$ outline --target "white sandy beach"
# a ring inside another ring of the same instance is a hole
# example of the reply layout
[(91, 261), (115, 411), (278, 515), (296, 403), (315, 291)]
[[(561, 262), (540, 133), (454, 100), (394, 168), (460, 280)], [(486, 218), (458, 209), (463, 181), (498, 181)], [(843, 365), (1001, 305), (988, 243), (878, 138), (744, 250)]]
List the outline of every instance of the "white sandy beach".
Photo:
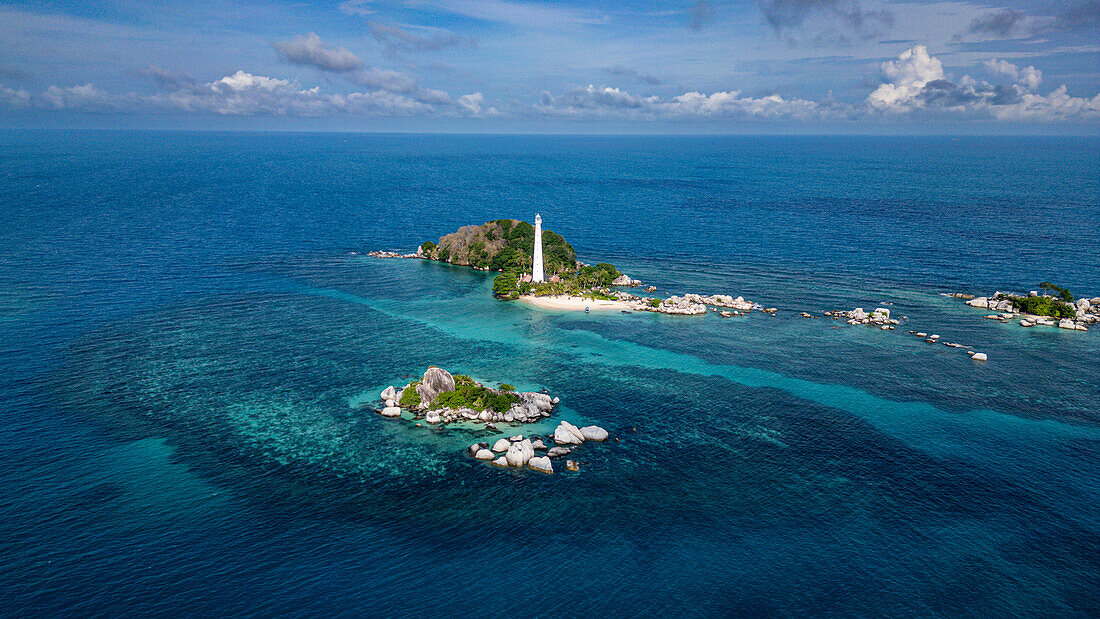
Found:
[(592, 311), (616, 311), (633, 309), (628, 302), (613, 300), (595, 300), (572, 295), (543, 296), (525, 295), (519, 297), (519, 300), (544, 309), (576, 311), (584, 311), (587, 307)]

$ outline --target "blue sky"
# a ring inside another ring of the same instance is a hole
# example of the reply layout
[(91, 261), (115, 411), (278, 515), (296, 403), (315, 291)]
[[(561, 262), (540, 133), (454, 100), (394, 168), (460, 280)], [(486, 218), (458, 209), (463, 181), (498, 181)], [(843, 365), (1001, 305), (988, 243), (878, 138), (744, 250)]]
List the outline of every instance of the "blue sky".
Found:
[(19, 2), (0, 4), (0, 122), (7, 126), (62, 126), (431, 131), (662, 132), (1098, 132), (1100, 117), (1100, 0), (1077, 0), (1056, 5), (1036, 2), (874, 2), (863, 0), (702, 0), (647, 2), (522, 2), (518, 0), (346, 0), (291, 2), (167, 2)]

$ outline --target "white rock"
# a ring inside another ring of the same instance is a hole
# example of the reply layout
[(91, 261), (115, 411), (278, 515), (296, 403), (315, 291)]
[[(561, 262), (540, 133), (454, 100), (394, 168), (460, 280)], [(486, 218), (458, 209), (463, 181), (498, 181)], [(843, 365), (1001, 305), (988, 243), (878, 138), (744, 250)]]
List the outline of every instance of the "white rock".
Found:
[(492, 461), (492, 465), (500, 467), (508, 467), (509, 464), (506, 458), (502, 456)]
[(441, 422), (441, 417), (439, 412), (434, 410), (426, 412), (425, 422), (433, 424), (437, 424)]
[(554, 435), (554, 439), (557, 444), (578, 444), (584, 442), (584, 436), (580, 429), (566, 421), (563, 420), (555, 430)]
[(602, 441), (606, 440), (609, 436), (606, 430), (598, 426), (593, 425), (580, 428), (582, 435), (585, 440)]
[(516, 467), (524, 467), (534, 456), (534, 451), (529, 440), (524, 440), (519, 442), (510, 444), (505, 457), (510, 465)]
[(1090, 300), (1082, 298), (1076, 301), (1076, 308), (1084, 312), (1088, 312), (1090, 305)]
[(542, 439), (538, 439), (532, 442), (532, 448), (535, 450), (546, 450), (547, 446)]
[(978, 352), (971, 356), (971, 359), (977, 361), (987, 361), (988, 358), (986, 353), (982, 353)]
[(475, 459), (486, 461), (493, 460), (494, 454), (491, 450), (482, 448), (484, 449), (479, 449), (475, 455)]
[(1070, 319), (1061, 319), (1058, 323), (1057, 327), (1064, 329), (1068, 329), (1072, 330), (1076, 328), (1074, 321)]
[(381, 399), (385, 401), (390, 400), (397, 400), (397, 393), (394, 386), (389, 386), (381, 392)]
[(491, 414), (486, 410), (484, 410), (479, 413), (477, 417), (479, 421), (487, 422), (491, 420)]
[(553, 474), (553, 468), (552, 463), (549, 457), (544, 456), (542, 457), (534, 457), (529, 460), (528, 465), (530, 468), (547, 474)]
[(506, 438), (501, 438), (492, 446), (492, 451), (497, 452), (504, 452), (508, 450), (512, 443)]
[(572, 448), (568, 447), (555, 446), (549, 449), (546, 456), (552, 458), (567, 455), (572, 452)]
[(973, 299), (966, 301), (966, 304), (973, 307), (984, 308), (989, 308), (989, 299), (986, 297), (978, 297)]
[(522, 441), (524, 437), (521, 435), (513, 435), (515, 436), (508, 437), (508, 440), (512, 442), (517, 442)]
[(400, 417), (401, 413), (401, 409), (398, 407), (385, 407), (381, 412), (382, 416), (391, 418)]

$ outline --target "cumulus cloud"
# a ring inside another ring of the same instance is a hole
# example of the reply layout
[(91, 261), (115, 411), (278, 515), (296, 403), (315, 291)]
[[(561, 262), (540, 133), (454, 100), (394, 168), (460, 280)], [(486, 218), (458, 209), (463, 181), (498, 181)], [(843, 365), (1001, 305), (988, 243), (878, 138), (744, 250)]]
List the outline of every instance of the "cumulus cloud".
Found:
[(942, 80), (944, 76), (942, 64), (939, 60), (929, 55), (926, 46), (918, 45), (903, 52), (897, 60), (885, 62), (881, 65), (882, 71), (892, 82), (880, 84), (877, 89), (868, 96), (867, 101), (873, 108), (895, 111), (906, 111), (912, 108), (922, 89), (930, 82)]
[(1007, 61), (992, 59), (983, 64), (990, 73), (1010, 77), (1012, 84), (993, 84), (964, 76), (956, 82), (949, 80), (939, 59), (929, 55), (925, 46), (916, 46), (902, 53), (896, 60), (882, 63), (883, 74), (892, 81), (881, 84), (867, 97), (866, 104), (871, 110), (892, 115), (944, 113), (980, 118), (1045, 121), (1090, 120), (1100, 118), (1100, 94), (1090, 99), (1069, 96), (1064, 85), (1047, 95), (1032, 92), (1042, 83), (1042, 72), (1031, 66), (1021, 68)]
[(838, 106), (826, 105), (803, 99), (785, 99), (778, 95), (757, 98), (744, 96), (738, 91), (726, 91), (709, 94), (689, 92), (670, 98), (654, 96), (638, 96), (618, 88), (589, 85), (570, 90), (556, 97), (545, 91), (535, 109), (539, 114), (575, 117), (589, 117), (642, 120), (667, 120), (717, 118), (807, 120), (826, 117), (839, 117), (845, 113)]
[(77, 110), (96, 113), (182, 113), (232, 115), (332, 116), (336, 115), (391, 116), (433, 115), (472, 118), (551, 116), (568, 118), (634, 121), (704, 121), (711, 120), (799, 122), (848, 121), (874, 122), (885, 118), (929, 119), (942, 117), (1030, 122), (1090, 122), (1100, 120), (1100, 94), (1088, 98), (1071, 96), (1064, 85), (1042, 94), (1043, 74), (1036, 68), (994, 58), (978, 67), (991, 81), (975, 79), (966, 74), (956, 80), (946, 72), (942, 62), (919, 44), (880, 65), (884, 79), (860, 104), (838, 103), (830, 96), (820, 101), (779, 95), (749, 96), (738, 90), (690, 91), (673, 96), (635, 94), (627, 89), (591, 84), (555, 94), (544, 91), (533, 104), (513, 102), (505, 109), (495, 105), (479, 91), (452, 98), (446, 91), (423, 88), (401, 73), (364, 67), (338, 73), (363, 90), (349, 93), (324, 93), (320, 86), (303, 87), (293, 80), (239, 71), (207, 82), (152, 66), (139, 71), (158, 85), (154, 94), (111, 94), (90, 83), (64, 87), (55, 85), (37, 93), (0, 84), (0, 106), (10, 110)]
[(455, 102), (459, 110), (466, 116), (482, 118), (496, 116), (501, 114), (495, 107), (487, 104), (483, 95), (479, 92), (472, 93), (460, 96)]
[(275, 42), (271, 44), (287, 62), (298, 65), (315, 67), (324, 71), (343, 72), (353, 71), (364, 67), (364, 62), (347, 48), (326, 46), (318, 35), (313, 33), (288, 40)]
[(1027, 90), (1033, 90), (1041, 84), (1042, 80), (1042, 72), (1032, 66), (1021, 68), (1014, 64), (1003, 60), (993, 59), (982, 63), (991, 73), (1006, 75), (1019, 84)]

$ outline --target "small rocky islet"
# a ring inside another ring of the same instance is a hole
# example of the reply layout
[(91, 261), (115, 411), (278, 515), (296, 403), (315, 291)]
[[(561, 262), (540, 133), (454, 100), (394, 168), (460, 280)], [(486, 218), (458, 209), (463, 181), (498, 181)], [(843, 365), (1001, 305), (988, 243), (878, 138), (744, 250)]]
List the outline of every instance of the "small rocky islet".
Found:
[[(497, 430), (496, 423), (522, 424), (535, 422), (550, 417), (560, 399), (541, 392), (518, 392), (511, 385), (503, 384), (497, 389), (487, 387), (466, 375), (454, 375), (440, 367), (432, 366), (427, 369), (421, 379), (412, 381), (399, 389), (391, 385), (379, 393), (383, 406), (375, 411), (382, 416), (397, 419), (407, 410), (417, 419), (433, 425), (453, 423), (483, 424), (489, 430)], [(610, 436), (606, 430), (596, 425), (578, 427), (562, 419), (550, 438), (555, 446), (549, 447), (539, 436), (525, 437), (521, 435), (498, 439), (491, 445), (487, 442), (475, 443), (467, 448), (467, 454), (475, 459), (487, 461), (498, 467), (528, 468), (548, 474), (555, 472), (551, 459), (569, 455), (574, 447), (587, 441), (602, 442)], [(572, 472), (580, 468), (575, 461), (568, 460), (565, 467)], [(541, 457), (535, 452), (545, 452)]]
[(1044, 281), (1040, 288), (1052, 291), (1042, 295), (1038, 290), (1029, 291), (1026, 295), (1009, 293), (998, 291), (988, 296), (978, 296), (962, 293), (950, 293), (945, 296), (963, 299), (968, 306), (977, 308), (993, 310), (998, 313), (985, 315), (986, 319), (1007, 322), (1018, 318), (1020, 327), (1050, 326), (1068, 330), (1087, 331), (1090, 325), (1100, 322), (1100, 297), (1084, 298), (1075, 298), (1068, 290)]

